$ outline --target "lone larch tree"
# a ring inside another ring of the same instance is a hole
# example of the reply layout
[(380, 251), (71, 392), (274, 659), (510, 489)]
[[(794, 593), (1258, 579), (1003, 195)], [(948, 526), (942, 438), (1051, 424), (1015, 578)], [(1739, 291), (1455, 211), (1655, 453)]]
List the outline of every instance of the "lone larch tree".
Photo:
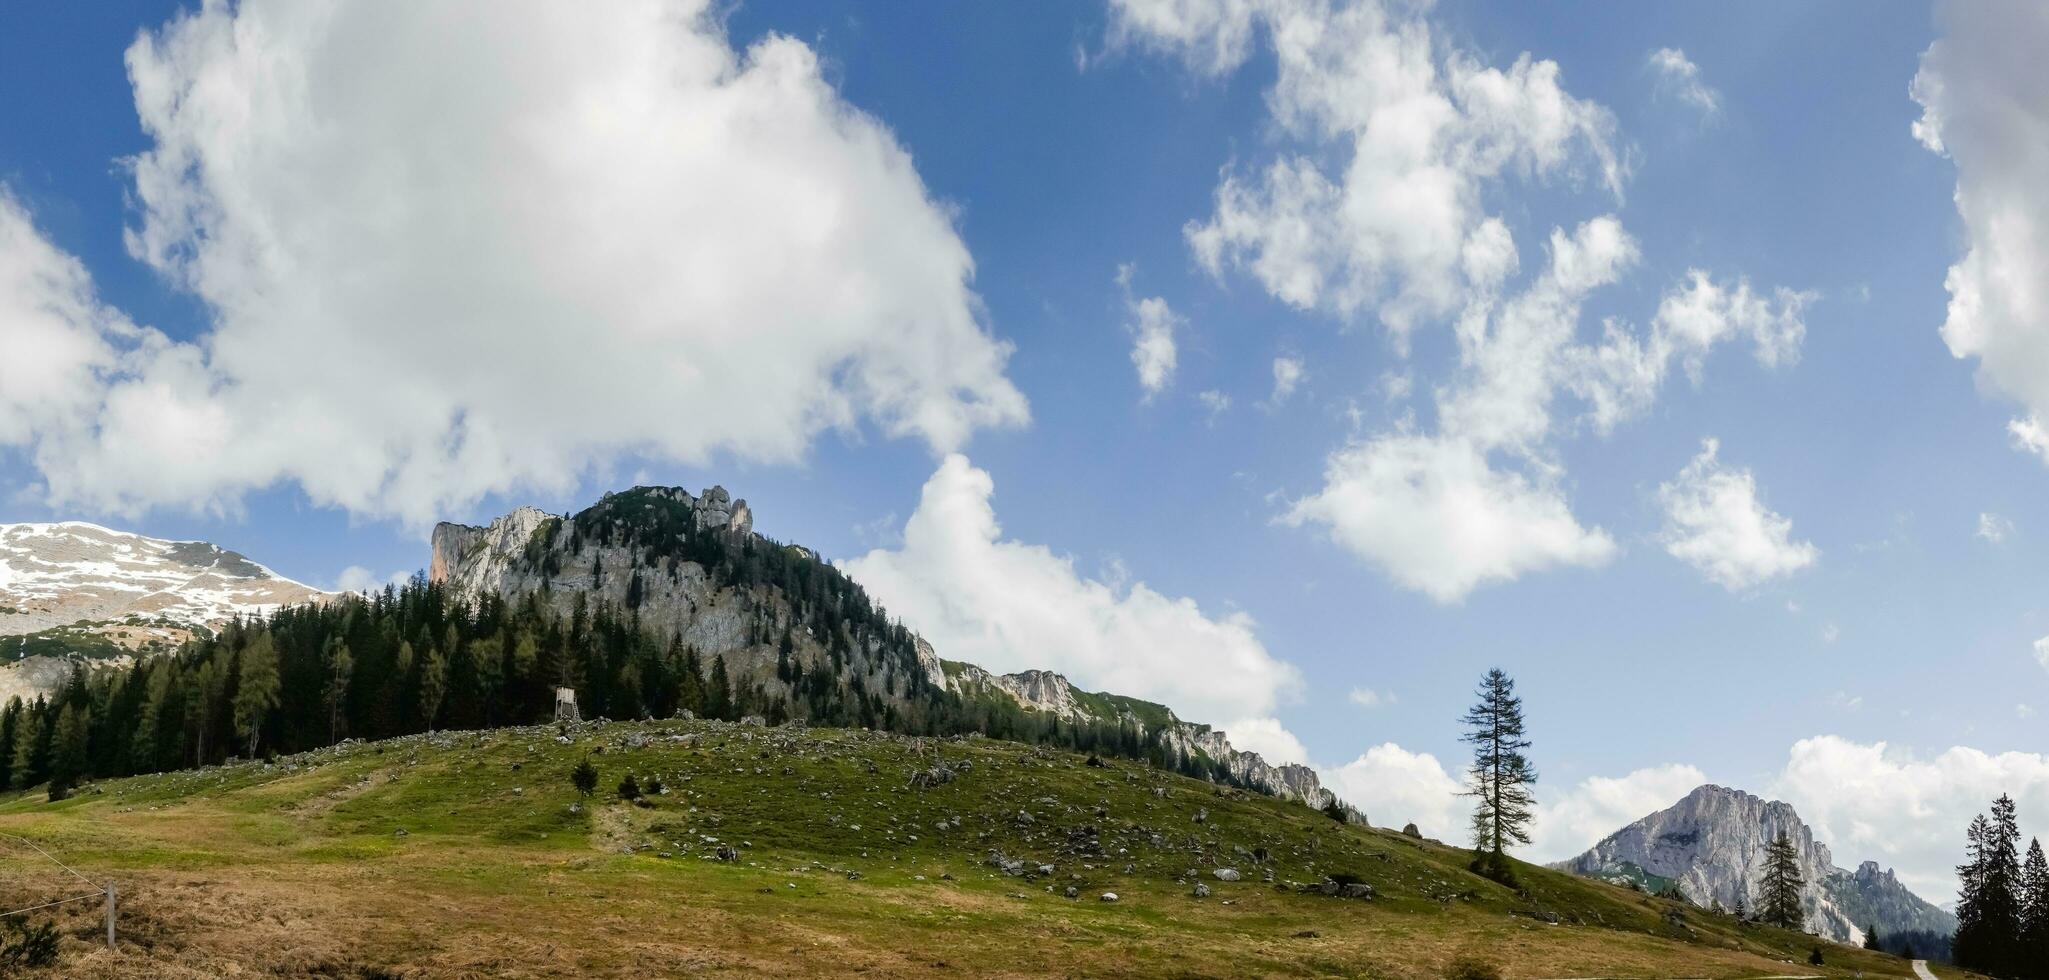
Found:
[(1530, 843), (1527, 827), (1535, 804), (1529, 788), (1537, 781), (1537, 774), (1522, 751), (1532, 746), (1526, 737), (1521, 701), (1514, 693), (1514, 681), (1498, 667), (1485, 675), (1477, 691), (1478, 700), (1462, 718), (1469, 731), (1461, 739), (1474, 746), (1474, 761), (1468, 773), (1468, 795), (1477, 799), (1472, 825), (1475, 852), (1474, 869), (1492, 877), (1505, 878), (1509, 874), (1505, 855), (1510, 846)]
[(1760, 881), (1759, 920), (1768, 924), (1790, 929), (1800, 929), (1805, 921), (1800, 897), (1805, 884), (1799, 864), (1798, 851), (1785, 833), (1781, 832), (1766, 848)]

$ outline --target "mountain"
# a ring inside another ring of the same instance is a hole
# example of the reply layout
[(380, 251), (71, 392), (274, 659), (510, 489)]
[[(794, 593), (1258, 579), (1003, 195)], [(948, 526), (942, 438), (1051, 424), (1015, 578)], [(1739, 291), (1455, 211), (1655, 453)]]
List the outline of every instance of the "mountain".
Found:
[[(645, 630), (722, 662), (737, 686), (758, 688), (769, 701), (800, 706), (799, 682), (821, 671), (898, 709), (908, 710), (916, 693), (934, 689), (975, 704), (1023, 711), (1064, 724), (1098, 724), (1135, 729), (1141, 738), (1157, 738), (1177, 760), (1196, 760), (1219, 768), (1244, 785), (1321, 808), (1334, 799), (1306, 765), (1272, 765), (1255, 753), (1236, 750), (1222, 731), (1181, 719), (1165, 706), (1122, 696), (1078, 690), (1062, 675), (1041, 670), (999, 675), (969, 664), (943, 661), (925, 640), (877, 615), (877, 623), (843, 611), (873, 608), (858, 585), (802, 547), (775, 542), (754, 532), (749, 505), (716, 486), (696, 496), (676, 487), (641, 487), (610, 494), (585, 511), (566, 518), (523, 506), (483, 527), (444, 523), (434, 529), (428, 579), (468, 595), (541, 602), (563, 617), (600, 603), (631, 611)], [(852, 618), (821, 629), (817, 612), (823, 608)]]
[(0, 524), (0, 654), (13, 663), (0, 676), (0, 703), (13, 694), (47, 690), (69, 675), (61, 660), (28, 666), (28, 658), (40, 655), (105, 658), (168, 650), (236, 616), (261, 616), (282, 605), (317, 599), (326, 593), (281, 576), (239, 554), (205, 542), (160, 540), (80, 522)]
[(1607, 837), (1584, 854), (1553, 866), (1583, 875), (1660, 891), (1673, 886), (1696, 904), (1756, 907), (1763, 852), (1768, 844), (1783, 832), (1795, 845), (1807, 886), (1803, 898), (1808, 930), (1842, 942), (1860, 943), (1867, 925), (1876, 924), (1882, 934), (1906, 930), (1954, 931), (1955, 916), (1914, 895), (1890, 872), (1867, 860), (1852, 872), (1835, 866), (1827, 846), (1819, 842), (1790, 805), (1715, 785), (1703, 785), (1671, 807), (1645, 817)]

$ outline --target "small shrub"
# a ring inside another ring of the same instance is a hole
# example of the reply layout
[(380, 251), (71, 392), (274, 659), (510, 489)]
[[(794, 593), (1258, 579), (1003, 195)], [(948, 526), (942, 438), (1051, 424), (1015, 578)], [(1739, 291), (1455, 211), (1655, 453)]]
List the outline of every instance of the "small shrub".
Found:
[(17, 917), (4, 920), (8, 935), (0, 937), (0, 976), (11, 975), (18, 970), (46, 968), (56, 964), (58, 950), (58, 934), (53, 922), (47, 920), (32, 925)]
[(1469, 867), (1472, 872), (1513, 889), (1520, 888), (1509, 861), (1502, 855), (1491, 852), (1476, 853)]
[(1411, 822), (1404, 825), (1401, 832), (1406, 836), (1413, 838), (1420, 839), (1422, 836), (1419, 829), (1415, 823)]
[(1471, 957), (1462, 956), (1454, 960), (1445, 974), (1447, 980), (1502, 980), (1502, 975), (1498, 966), (1488, 962)]
[(657, 796), (665, 794), (666, 788), (662, 781), (657, 777), (651, 777), (642, 784), (642, 790), (646, 796)]
[(581, 795), (587, 798), (595, 792), (598, 782), (598, 772), (588, 759), (584, 759), (571, 771), (571, 781), (573, 785)]
[(642, 791), (634, 775), (629, 773), (622, 779), (617, 788), (618, 795), (622, 800), (631, 801), (637, 800), (642, 796)]
[(1819, 966), (1824, 964), (1824, 957), (1822, 949), (1818, 945), (1813, 947), (1807, 962), (1813, 965)]

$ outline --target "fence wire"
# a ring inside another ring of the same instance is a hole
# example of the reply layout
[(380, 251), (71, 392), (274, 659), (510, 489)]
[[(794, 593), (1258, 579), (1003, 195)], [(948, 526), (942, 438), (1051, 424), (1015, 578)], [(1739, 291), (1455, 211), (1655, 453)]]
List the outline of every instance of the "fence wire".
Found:
[(17, 842), (31, 849), (48, 861), (90, 887), (96, 889), (93, 893), (55, 900), (26, 908), (0, 912), (0, 917), (17, 915), (75, 902), (105, 898), (106, 887), (92, 880), (60, 860), (36, 843), (26, 838), (10, 834), (0, 834), (0, 839)]

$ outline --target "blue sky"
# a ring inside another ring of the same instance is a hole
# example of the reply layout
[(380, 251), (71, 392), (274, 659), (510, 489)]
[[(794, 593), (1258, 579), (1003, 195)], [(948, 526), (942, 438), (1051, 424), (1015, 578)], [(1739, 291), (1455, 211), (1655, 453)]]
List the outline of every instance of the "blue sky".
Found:
[[(419, 568), (432, 519), (482, 521), (523, 502), (568, 511), (629, 482), (725, 486), (754, 505), (758, 529), (844, 561), (926, 634), (1008, 670), (1041, 663), (1251, 732), (1239, 741), (1315, 764), (1376, 818), (1456, 834), (1457, 717), (1477, 676), (1497, 664), (1519, 678), (1550, 803), (1538, 849), (1558, 858), (1707, 778), (1792, 799), (1847, 859), (1878, 858), (1939, 896), (1967, 815), (2003, 788), (2049, 813), (2049, 661), (2038, 659), (2049, 471), (2012, 428), (2042, 404), (2028, 294), (1960, 322), (1944, 279), (2005, 211), (2024, 226), (2049, 208), (2002, 182), (2003, 160), (2042, 148), (2026, 128), (1973, 125), (1972, 105), (2007, 79), (2041, 120), (2049, 93), (1966, 47), (2040, 28), (2039, 18), (1908, 4), (1648, 5), (1608, 10), (1471, 2), (1388, 8), (1386, 36), (1424, 37), (1426, 86), (1531, 59), (1577, 120), (1560, 132), (1517, 132), (1529, 105), (1488, 119), (1452, 92), (1472, 157), (1430, 160), (1469, 190), (1446, 227), (1470, 245), (1482, 220), (1506, 231), (1515, 267), (1492, 284), (1455, 262), (1384, 260), (1351, 302), (1338, 281), (1368, 261), (1347, 241), (1292, 269), (1326, 276), (1313, 299), (1264, 279), (1278, 208), (1206, 263), (1199, 231), (1223, 226), (1221, 187), (1259, 188), (1275, 161), (1298, 159), (1335, 183), (1393, 139), (1349, 118), (1379, 98), (1323, 61), (1285, 65), (1273, 29), (1380, 9), (1362, 4), (1256, 3), (1237, 42), (1197, 4), (1134, 3), (741, 5), (718, 17), (648, 22), (739, 61), (703, 87), (596, 89), (622, 101), (572, 117), (522, 109), (521, 43), (588, 48), (534, 70), (535, 90), (591, 72), (629, 31), (482, 32), (474, 57), (436, 54), (434, 24), (384, 24), (402, 43), (365, 42), (339, 17), (277, 29), (278, 54), (309, 54), (305, 101), (286, 76), (238, 75), (279, 87), (280, 116), (199, 111), (249, 103), (197, 88), (231, 19), (288, 21), (266, 5), (213, 9), (127, 64), (131, 43), (180, 16), (177, 4), (42, 5), (0, 15), (0, 180), (48, 269), (74, 256), (92, 301), (71, 317), (112, 339), (65, 412), (0, 404), (0, 522), (84, 517), (154, 535), (211, 539), (316, 585)], [(1614, 271), (1574, 298), (1536, 435), (1496, 436), (1446, 415), (1462, 391), (1526, 424), (1529, 406), (1476, 376), (1453, 324), (1491, 295), (1497, 312), (1545, 280), (1560, 235), (1609, 216), (1633, 246)], [(1430, 516), (1326, 477), (1334, 454), (1477, 447), (1486, 469), (1565, 511), (1514, 510), (1475, 544), (1436, 546)], [(1648, 346), (1696, 268), (1725, 300), (1747, 281), (1753, 319), (1719, 306), (1724, 333), (1651, 364), (1652, 387), (1605, 428), (1589, 409), (1605, 320)], [(420, 462), (381, 436), (434, 405), (472, 445), (529, 432), (516, 405), (429, 389), (483, 371), (529, 380), (572, 369), (548, 448)], [(464, 211), (498, 182), (632, 225), (620, 235), (459, 250), (524, 228), (407, 223)], [(122, 386), (192, 381), (110, 321), (132, 322), (205, 363), (186, 402), (222, 412), (224, 438), (124, 430), (105, 412)], [(694, 143), (581, 126), (612, 111), (651, 134), (687, 132), (662, 101), (717, 100), (785, 127), (700, 168)], [(674, 349), (637, 356), (729, 247), (746, 286)], [(368, 466), (374, 487), (293, 456), (255, 417), (300, 394), (334, 470)], [(395, 227), (448, 231), (454, 266), (357, 261)], [(1174, 365), (1148, 393), (1133, 360), (1135, 330), (1163, 309)], [(467, 130), (522, 135), (545, 168), (463, 155)], [(715, 386), (722, 372), (768, 371), (808, 346), (841, 352), (790, 366), (789, 384)], [(853, 380), (876, 366), (935, 375), (903, 402)], [(851, 246), (797, 244), (820, 211), (855, 213)], [(870, 314), (814, 300), (852, 280), (891, 292)], [(772, 37), (790, 90), (736, 82)], [(1435, 282), (1444, 298), (1398, 327), (1400, 294)], [(152, 433), (180, 456), (125, 468), (117, 460)], [(878, 135), (908, 155), (894, 167), (846, 148)], [(222, 393), (259, 369), (273, 380), (268, 402)], [(785, 192), (782, 167), (846, 175)], [(2007, 265), (2043, 276), (2049, 249), (2017, 249)], [(948, 560), (1003, 571), (979, 593)], [(368, 369), (394, 356), (420, 369), (399, 382)], [(1960, 57), (1928, 69), (1923, 53), (1947, 36)], [(1293, 392), (1276, 392), (1276, 359), (1301, 366)], [(1942, 154), (1914, 127), (1940, 114)], [(949, 398), (995, 392), (979, 416)], [(476, 172), (427, 180), (444, 157)], [(17, 365), (57, 355), (21, 340)], [(532, 309), (574, 292), (558, 321)], [(1389, 240), (1442, 218), (1418, 211)], [(395, 201), (388, 225), (354, 218)]]

